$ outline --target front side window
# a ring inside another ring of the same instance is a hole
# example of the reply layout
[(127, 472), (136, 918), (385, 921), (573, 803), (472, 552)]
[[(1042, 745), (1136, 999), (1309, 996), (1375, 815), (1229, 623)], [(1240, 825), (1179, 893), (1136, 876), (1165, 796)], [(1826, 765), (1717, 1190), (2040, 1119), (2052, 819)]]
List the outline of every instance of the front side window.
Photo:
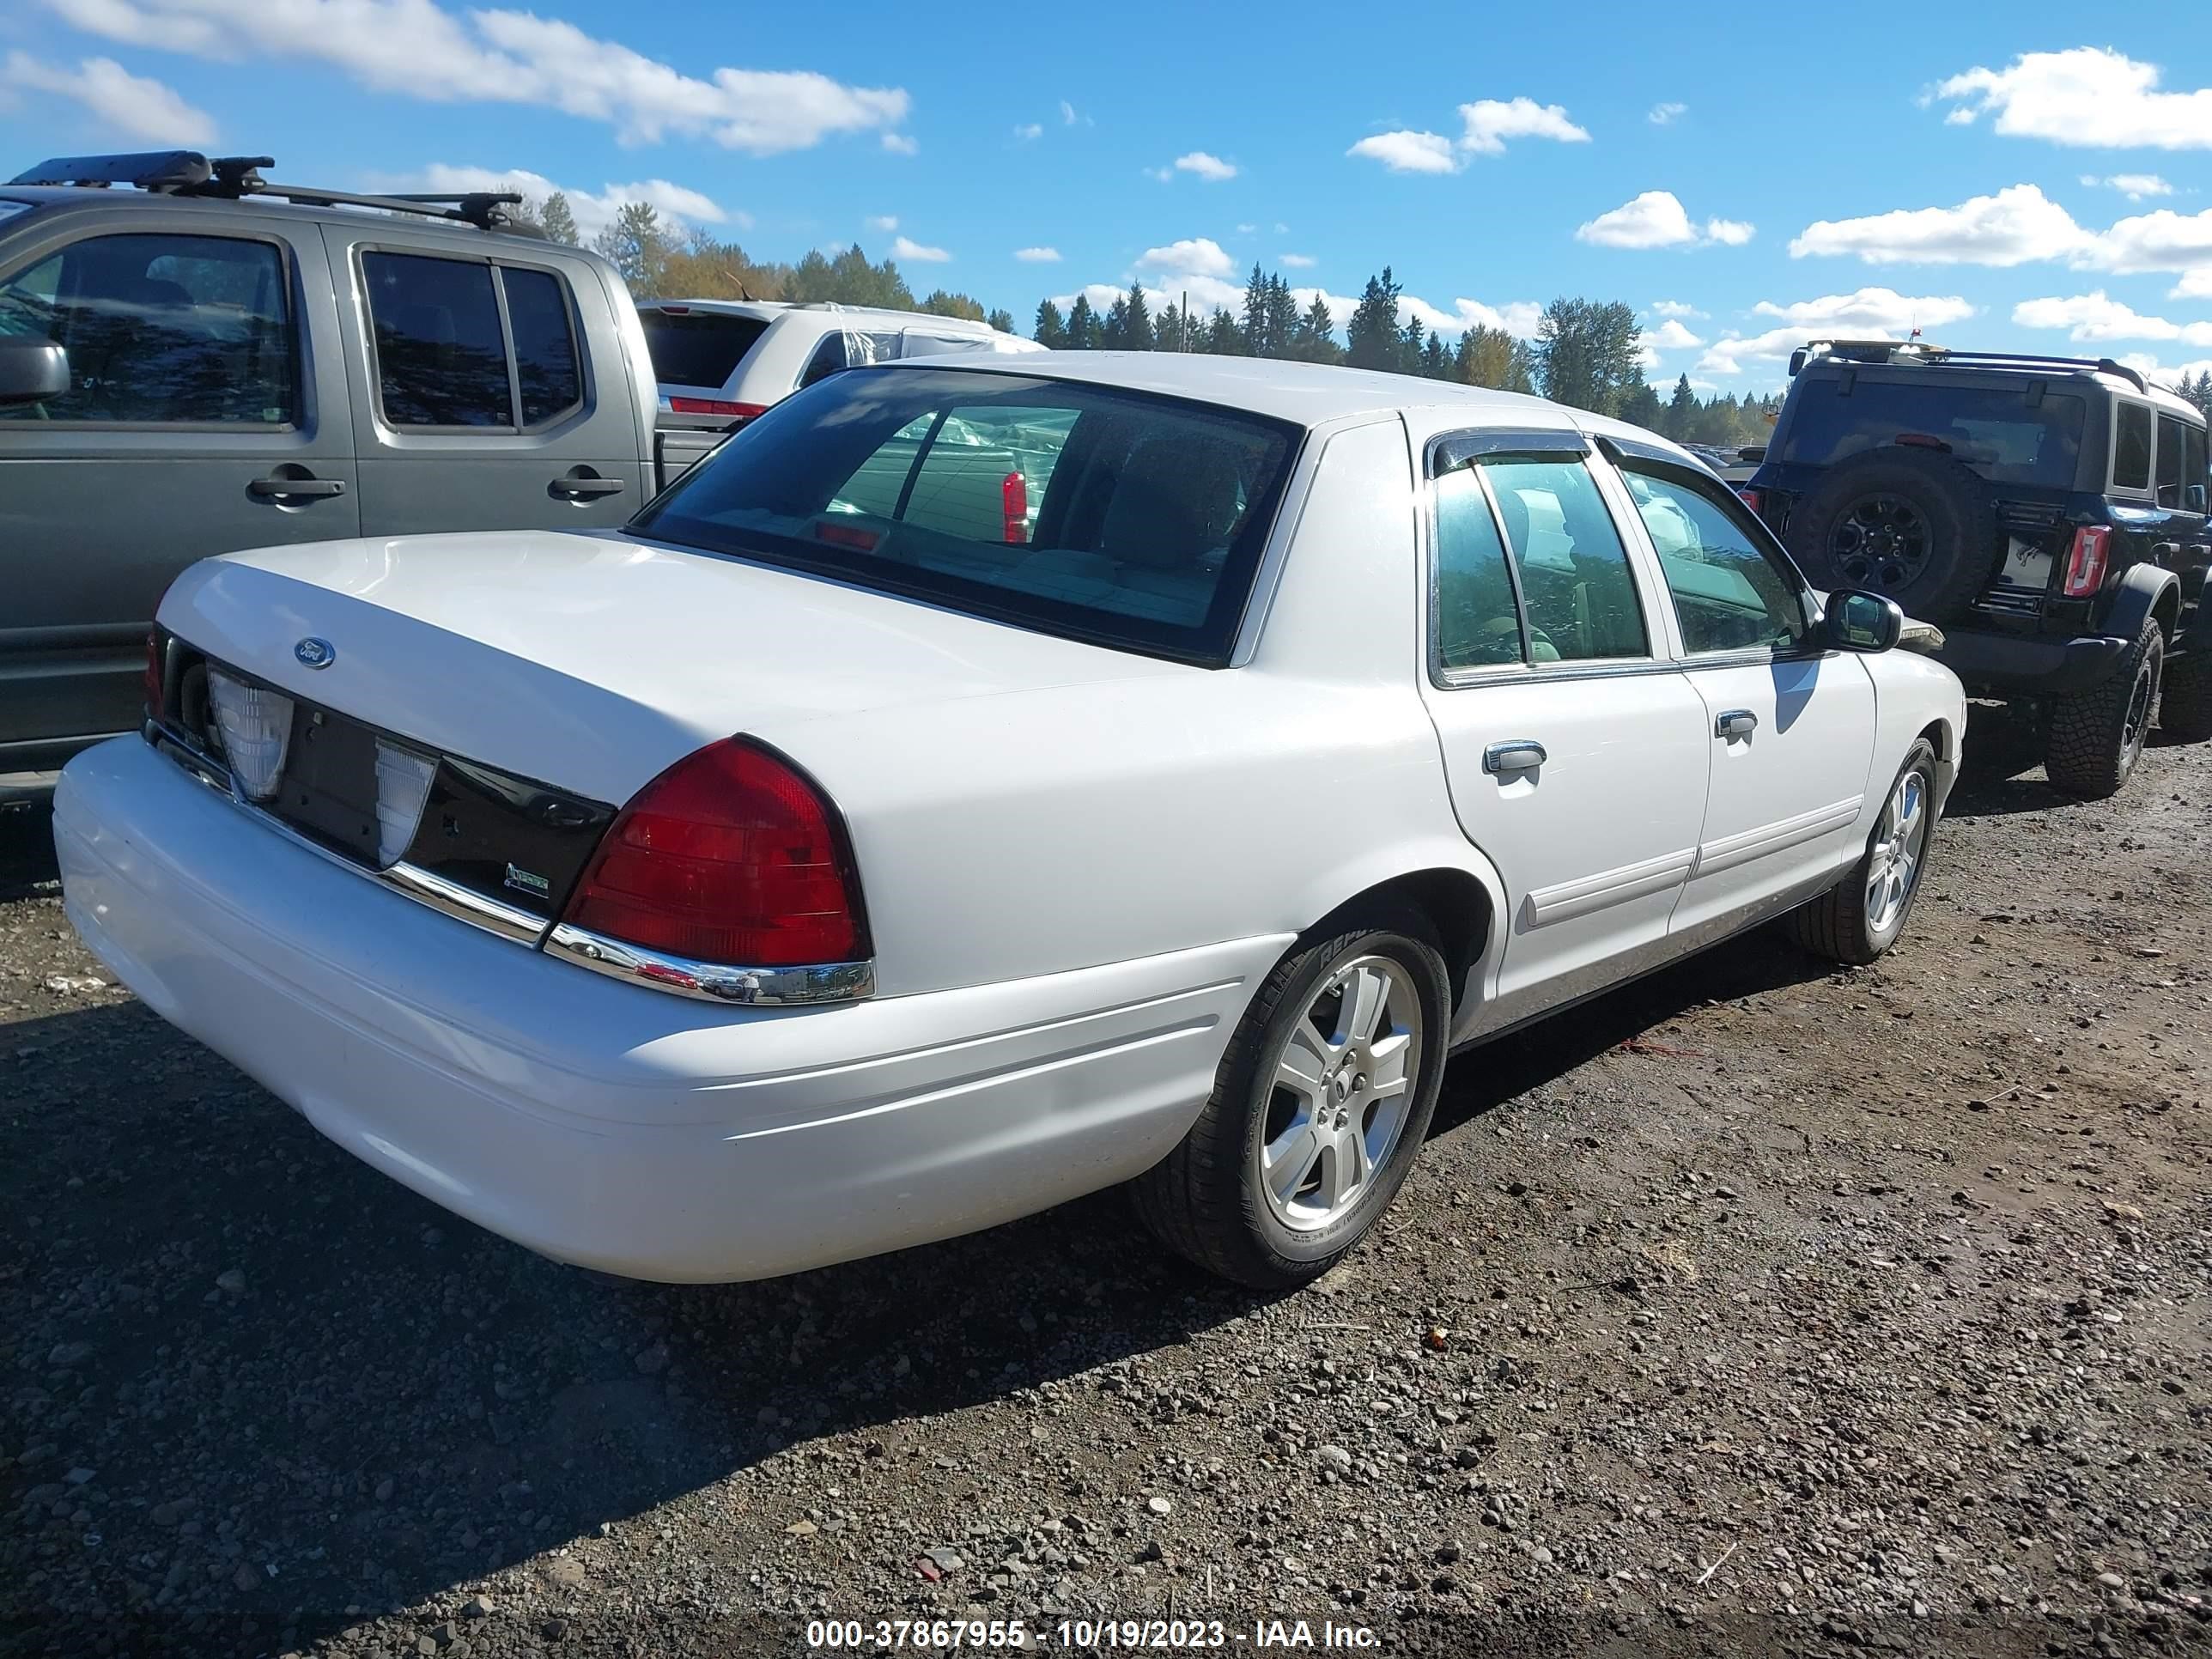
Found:
[(1649, 657), (1650, 645), (1629, 557), (1591, 475), (1579, 460), (1499, 456), (1479, 461), (1497, 505), (1522, 592), (1531, 660), (1583, 662)]
[(98, 236), (70, 246), (0, 283), (0, 335), (52, 339), (69, 353), (70, 391), (40, 404), (0, 408), (0, 418), (85, 422), (271, 428), (290, 424), (298, 417), (297, 343), (283, 258), (274, 244), (238, 238), (158, 234)]
[(1294, 447), (1295, 429), (1234, 411), (1053, 380), (944, 368), (872, 368), (835, 376), (779, 404), (740, 431), (641, 515), (633, 528), (660, 539), (824, 574), (1054, 632), (1194, 661), (1220, 663), (1233, 642)]
[(2178, 510), (2181, 507), (2185, 459), (2185, 423), (2176, 417), (2161, 414), (2159, 417), (2156, 461), (2156, 503), (2161, 507)]
[(1762, 649), (1786, 652), (1802, 646), (1808, 626), (1798, 585), (1762, 553), (1741, 511), (1723, 501), (1720, 493), (1670, 476), (1625, 468), (1622, 477), (1656, 549), (1678, 617), (1686, 651), (1692, 654)]
[(2148, 489), (2151, 486), (2154, 420), (2152, 410), (2146, 405), (2123, 400), (2117, 407), (2112, 483), (2113, 489)]

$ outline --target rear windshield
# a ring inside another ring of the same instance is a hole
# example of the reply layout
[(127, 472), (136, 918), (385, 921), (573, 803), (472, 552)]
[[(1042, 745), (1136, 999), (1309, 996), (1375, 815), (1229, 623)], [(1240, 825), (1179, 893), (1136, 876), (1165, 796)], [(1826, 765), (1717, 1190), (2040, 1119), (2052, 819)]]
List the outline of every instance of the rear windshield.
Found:
[(1978, 473), (1994, 482), (2070, 489), (2074, 485), (2086, 410), (2082, 397), (2045, 390), (2039, 402), (2030, 404), (2030, 388), (1969, 386), (1938, 380), (1875, 380), (1861, 374), (1846, 396), (1839, 377), (1823, 376), (1804, 382), (1792, 404), (1785, 443), (1769, 459), (1788, 463), (1832, 465), (1907, 435), (1936, 440)]
[(740, 361), (769, 325), (764, 320), (741, 315), (700, 311), (677, 313), (641, 307), (640, 314), (657, 381), (665, 384), (718, 390), (726, 385)]
[(658, 538), (824, 574), (1071, 637), (1213, 665), (1227, 660), (1296, 442), (1297, 428), (1208, 406), (1036, 378), (945, 368), (878, 368), (839, 374), (772, 407), (655, 501), (632, 527)]

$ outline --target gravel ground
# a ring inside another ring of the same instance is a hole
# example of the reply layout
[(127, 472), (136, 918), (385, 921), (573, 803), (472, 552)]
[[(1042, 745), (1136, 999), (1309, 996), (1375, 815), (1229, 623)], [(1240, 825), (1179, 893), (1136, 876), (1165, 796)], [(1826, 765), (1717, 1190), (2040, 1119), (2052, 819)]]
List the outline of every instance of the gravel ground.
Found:
[(970, 1239), (765, 1285), (686, 1289), (607, 1285), (479, 1232), (371, 1172), (118, 989), (76, 941), (23, 824), (0, 870), (0, 1650), (31, 1653), (744, 1654), (803, 1650), (805, 1619), (1021, 1618), (1058, 1641), (1061, 1615), (1224, 1619), (1231, 1647), (1260, 1650), (1255, 1618), (1330, 1620), (1412, 1651), (2182, 1653), (2212, 1646), (2212, 1380), (2206, 1365), (2212, 1253), (2204, 1090), (2212, 887), (2212, 750), (2157, 749), (2118, 802), (2071, 805), (2008, 763), (2002, 720), (1978, 708), (1974, 754), (1906, 942), (1875, 969), (1832, 974), (1761, 933), (1453, 1064), (1432, 1142), (1385, 1230), (1321, 1286), (1276, 1301), (1219, 1287), (1160, 1254), (1111, 1194)]

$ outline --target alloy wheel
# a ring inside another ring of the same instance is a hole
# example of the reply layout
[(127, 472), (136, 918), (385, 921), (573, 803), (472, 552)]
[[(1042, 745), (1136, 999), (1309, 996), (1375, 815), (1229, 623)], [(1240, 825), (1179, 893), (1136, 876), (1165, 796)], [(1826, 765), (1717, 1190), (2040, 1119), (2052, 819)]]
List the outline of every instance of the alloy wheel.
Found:
[(1876, 935), (1887, 933), (1900, 919), (1920, 873), (1929, 824), (1925, 775), (1915, 769), (1901, 777), (1885, 808), (1870, 855), (1866, 892), (1867, 926)]

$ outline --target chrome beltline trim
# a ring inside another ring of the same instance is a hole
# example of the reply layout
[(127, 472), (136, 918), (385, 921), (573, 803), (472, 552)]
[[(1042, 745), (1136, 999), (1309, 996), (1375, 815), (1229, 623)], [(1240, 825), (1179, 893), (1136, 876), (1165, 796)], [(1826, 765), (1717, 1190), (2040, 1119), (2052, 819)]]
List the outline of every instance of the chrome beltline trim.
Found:
[(542, 946), (545, 952), (626, 982), (705, 1000), (747, 1006), (777, 1006), (846, 1001), (872, 996), (875, 986), (872, 960), (797, 967), (747, 967), (705, 963), (659, 953), (562, 922), (556, 925)]

